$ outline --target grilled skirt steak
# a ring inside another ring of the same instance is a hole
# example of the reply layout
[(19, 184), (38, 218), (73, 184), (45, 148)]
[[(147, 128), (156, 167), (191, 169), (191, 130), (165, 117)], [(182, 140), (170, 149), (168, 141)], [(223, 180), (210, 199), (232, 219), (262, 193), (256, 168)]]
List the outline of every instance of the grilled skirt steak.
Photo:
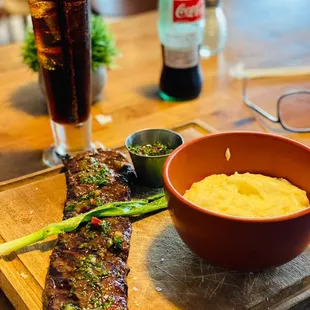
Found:
[[(50, 259), (51, 260), (44, 291), (44, 309), (53, 310), (78, 310), (93, 309), (116, 310), (128, 309), (127, 302), (127, 290), (126, 277), (129, 271), (126, 262), (128, 255), (132, 228), (128, 218), (120, 217), (116, 218), (107, 218), (98, 223), (88, 223), (79, 227), (76, 231), (60, 235)], [(81, 154), (73, 158), (64, 160), (67, 182), (67, 199), (64, 211), (64, 219), (86, 212), (104, 203), (116, 201), (130, 200), (130, 190), (129, 185), (134, 175), (133, 169), (121, 153), (111, 150), (98, 150)]]

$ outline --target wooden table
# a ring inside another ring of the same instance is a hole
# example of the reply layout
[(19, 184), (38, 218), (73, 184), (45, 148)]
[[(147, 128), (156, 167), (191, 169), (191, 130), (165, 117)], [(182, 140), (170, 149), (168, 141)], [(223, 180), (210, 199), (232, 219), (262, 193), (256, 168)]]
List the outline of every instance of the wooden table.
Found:
[[(128, 18), (110, 26), (116, 36), (118, 45), (124, 56), (117, 60), (118, 68), (109, 72), (108, 84), (106, 85), (104, 100), (93, 107), (93, 116), (101, 113), (113, 116), (113, 124), (101, 127), (94, 119), (93, 126), (93, 138), (108, 147), (122, 145), (125, 137), (134, 131), (146, 127), (160, 127), (169, 128), (194, 119), (206, 121), (218, 130), (264, 130), (288, 135), (279, 128), (256, 119), (254, 114), (241, 101), (241, 83), (229, 77), (228, 71), (235, 63), (242, 62), (249, 67), (286, 66), (310, 64), (310, 22), (308, 15), (310, 4), (308, 0), (292, 1), (287, 0), (277, 1), (251, 1), (231, 0), (226, 2), (224, 8), (228, 21), (228, 42), (225, 50), (221, 55), (202, 61), (204, 77), (204, 87), (201, 96), (196, 100), (183, 103), (164, 103), (157, 97), (158, 83), (162, 63), (156, 25), (157, 13), (153, 12)], [(41, 165), (41, 152), (53, 142), (46, 107), (37, 85), (37, 74), (32, 73), (22, 63), (19, 44), (0, 47), (0, 182), (45, 168)], [(296, 88), (305, 88), (310, 86), (309, 77), (263, 80), (250, 84), (250, 96), (268, 111), (274, 113), (276, 99), (283, 91)], [(290, 137), (310, 145), (310, 134), (289, 134)], [(4, 297), (0, 296), (0, 309), (10, 309)]]

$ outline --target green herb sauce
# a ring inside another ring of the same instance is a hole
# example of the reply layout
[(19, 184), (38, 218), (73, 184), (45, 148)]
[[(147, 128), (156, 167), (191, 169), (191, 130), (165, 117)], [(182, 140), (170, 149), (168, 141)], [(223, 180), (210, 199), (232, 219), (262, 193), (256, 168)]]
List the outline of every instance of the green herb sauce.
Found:
[(108, 309), (114, 305), (114, 298), (111, 296), (110, 295), (106, 301), (105, 301), (103, 309), (105, 310)]
[(110, 231), (111, 227), (109, 223), (110, 222), (108, 222), (104, 220), (103, 219), (101, 226), (102, 231), (106, 236)]
[(76, 204), (72, 204), (65, 207), (66, 212), (67, 211), (75, 211), (76, 207)]
[(90, 201), (91, 205), (98, 206), (96, 207), (103, 205), (105, 203), (105, 199), (101, 197), (98, 197), (94, 198), (90, 198)]
[(80, 183), (83, 184), (94, 184), (100, 186), (104, 186), (109, 184), (109, 182), (108, 178), (110, 175), (111, 174), (109, 168), (108, 170), (107, 166), (103, 166), (96, 174), (88, 174), (84, 171), (80, 172), (79, 175)]
[(88, 285), (92, 287), (92, 288), (96, 288), (99, 284), (99, 279), (102, 277), (106, 277), (109, 275), (109, 271), (103, 268), (102, 264), (97, 263), (95, 255), (89, 255), (86, 257), (81, 259), (78, 269), (78, 272), (82, 275), (79, 279), (85, 279), (88, 281)]
[(61, 310), (82, 310), (79, 306), (75, 306), (71, 304), (66, 304), (68, 305), (62, 305)]
[(94, 190), (96, 191), (92, 191), (87, 194), (85, 194), (82, 196), (80, 198), (81, 201), (86, 200), (88, 200), (92, 198), (96, 198), (96, 197), (100, 196), (101, 192), (100, 190)]
[(122, 250), (123, 246), (123, 237), (122, 233), (121, 233), (117, 231), (114, 233), (113, 242), (114, 248), (117, 250)]
[(140, 145), (133, 145), (129, 146), (129, 150), (133, 153), (137, 155), (152, 156), (157, 156), (170, 154), (173, 150), (174, 149), (167, 148), (169, 147), (159, 142), (155, 142), (154, 144)]
[(93, 171), (99, 167), (99, 162), (96, 158), (92, 157), (88, 158), (87, 158), (80, 161), (78, 165), (79, 170), (88, 171)]

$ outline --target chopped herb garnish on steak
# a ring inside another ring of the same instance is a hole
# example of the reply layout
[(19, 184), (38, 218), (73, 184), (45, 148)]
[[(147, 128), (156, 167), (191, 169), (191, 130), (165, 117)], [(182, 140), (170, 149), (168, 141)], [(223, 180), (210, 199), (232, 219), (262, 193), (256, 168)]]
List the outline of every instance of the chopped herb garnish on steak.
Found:
[(78, 165), (79, 170), (85, 170), (85, 172), (88, 168), (88, 163), (87, 159), (83, 159), (85, 160), (81, 160)]
[(95, 197), (97, 198), (90, 198), (90, 204), (96, 206), (100, 206), (104, 204), (105, 203), (105, 199), (100, 197)]
[(117, 250), (121, 250), (123, 247), (123, 234), (121, 232), (117, 231), (114, 233), (113, 242), (114, 248)]
[(99, 162), (96, 158), (92, 157), (88, 157), (90, 158), (86, 158), (80, 161), (78, 166), (79, 170), (88, 171), (93, 171), (99, 167)]
[(92, 198), (96, 198), (96, 197), (100, 196), (101, 192), (100, 190), (95, 190), (83, 195), (83, 196), (80, 197), (80, 200), (83, 201), (88, 200)]
[(159, 142), (155, 142), (154, 144), (138, 145), (133, 145), (129, 146), (129, 150), (133, 153), (137, 155), (152, 156), (157, 156), (170, 154), (173, 150), (174, 149), (167, 148), (169, 147)]
[(113, 240), (114, 239), (110, 238), (108, 239), (107, 240), (107, 247), (109, 248), (113, 246)]
[(111, 227), (109, 223), (110, 222), (108, 222), (104, 220), (103, 219), (101, 226), (101, 228), (104, 234), (108, 234), (110, 231)]
[(98, 167), (99, 166), (99, 162), (96, 158), (92, 157), (91, 156), (89, 160), (93, 168), (94, 167)]
[(99, 169), (99, 171), (95, 174), (90, 174), (83, 171), (79, 174), (80, 183), (83, 184), (94, 184), (100, 186), (108, 185), (109, 183), (108, 178), (110, 175), (111, 174), (108, 168), (104, 165), (103, 167)]
[(87, 223), (85, 230), (85, 236), (88, 240), (92, 240), (96, 238), (97, 235), (96, 234), (92, 229), (93, 225), (91, 223)]
[(97, 297), (91, 297), (90, 301), (89, 302), (90, 304), (96, 308), (101, 309), (103, 309), (103, 305), (104, 306), (102, 301), (98, 299), (98, 295)]
[(114, 304), (114, 298), (111, 296), (110, 295), (106, 301), (105, 301), (103, 309), (106, 310), (107, 310), (113, 306)]
[(67, 211), (74, 211), (76, 208), (76, 204), (72, 204), (65, 207), (66, 212)]
[(63, 305), (61, 308), (61, 310), (83, 310), (78, 306), (77, 306), (70, 304), (66, 304), (68, 305)]
[(95, 255), (89, 255), (89, 256), (82, 258), (80, 262), (80, 265), (77, 270), (80, 275), (80, 280), (81, 280), (85, 279), (92, 288), (94, 288), (100, 285), (100, 281), (99, 281), (101, 277), (105, 277), (109, 275), (109, 271), (105, 269), (102, 265), (102, 264), (97, 263), (97, 259)]
[(88, 243), (87, 245), (87, 243), (82, 243), (78, 245), (79, 250), (80, 249), (87, 248)]
[(92, 223), (90, 222), (88, 222), (85, 227), (87, 232), (91, 230), (92, 226)]

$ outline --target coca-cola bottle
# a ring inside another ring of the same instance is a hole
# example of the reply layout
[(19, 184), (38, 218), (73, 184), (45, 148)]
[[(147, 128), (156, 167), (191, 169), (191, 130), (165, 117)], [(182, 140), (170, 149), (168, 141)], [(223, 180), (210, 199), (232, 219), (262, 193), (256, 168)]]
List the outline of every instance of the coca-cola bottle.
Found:
[(203, 39), (204, 19), (204, 13), (205, 9), (204, 0), (159, 0), (159, 35), (162, 46), (163, 66), (160, 82), (160, 90), (159, 94), (162, 99), (168, 101), (183, 101), (193, 99), (200, 95), (202, 87), (202, 77), (200, 63), (199, 49)]

